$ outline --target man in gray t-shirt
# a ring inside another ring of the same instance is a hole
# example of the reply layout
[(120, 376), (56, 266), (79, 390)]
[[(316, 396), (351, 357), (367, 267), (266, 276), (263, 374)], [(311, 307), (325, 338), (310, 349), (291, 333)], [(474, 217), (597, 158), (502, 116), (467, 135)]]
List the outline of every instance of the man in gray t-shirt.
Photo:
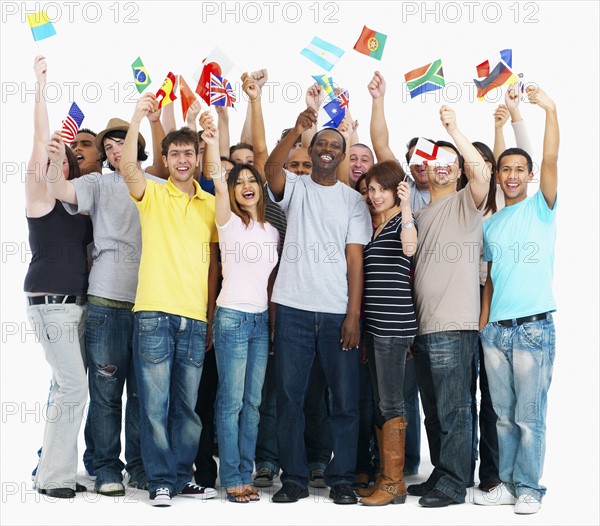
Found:
[(370, 242), (371, 224), (367, 207), (360, 194), (336, 180), (336, 169), (345, 156), (345, 139), (336, 129), (325, 128), (316, 134), (308, 150), (314, 167), (311, 176), (297, 176), (281, 168), (295, 138), (316, 123), (316, 112), (308, 107), (298, 118), (295, 127), (274, 149), (265, 167), (270, 194), (287, 214), (287, 230), (280, 266), (272, 297), (276, 304), (275, 351), (279, 459), (283, 472), (281, 478), (283, 486), (273, 497), (273, 502), (293, 502), (308, 496), (309, 469), (306, 462), (303, 406), (309, 374), (314, 358), (318, 356), (332, 396), (329, 420), (333, 455), (324, 475), (325, 482), (331, 489), (330, 498), (337, 504), (350, 504), (358, 502), (352, 490), (358, 435), (358, 365), (359, 322), (363, 282), (363, 246)]
[[(70, 214), (89, 213), (94, 229), (94, 245), (88, 291), (88, 311), (86, 323), (86, 356), (89, 369), (90, 408), (88, 413), (94, 444), (94, 466), (96, 473), (95, 489), (100, 495), (121, 496), (125, 494), (122, 473), (124, 467), (129, 472), (129, 486), (145, 489), (147, 480), (141, 458), (139, 408), (132, 356), (133, 318), (132, 309), (136, 291), (141, 250), (141, 231), (139, 215), (120, 172), (121, 154), (128, 123), (119, 119), (111, 119), (106, 128), (96, 136), (96, 146), (112, 172), (103, 174), (92, 173), (71, 181), (49, 181), (52, 195), (63, 202), (65, 208)], [(125, 451), (126, 467), (120, 459), (121, 448), (122, 398), (125, 383), (127, 383), (127, 399), (125, 425), (126, 446)], [(138, 136), (138, 163), (146, 159), (144, 137)], [(161, 126), (159, 120), (152, 126)], [(146, 174), (150, 179), (161, 180)]]
[[(442, 123), (458, 147), (443, 141), (436, 142), (438, 147), (458, 155), (453, 164), (441, 166), (431, 163), (426, 168), (432, 202), (414, 215), (420, 232), (415, 256), (414, 293), (419, 329), (413, 348), (419, 386), (423, 406), (432, 462), (434, 469), (427, 482), (407, 487), (409, 494), (420, 496), (419, 505), (426, 507), (441, 507), (464, 502), (470, 475), (472, 448), (471, 382), (472, 368), (478, 340), (479, 294), (478, 277), (479, 253), (482, 231), (482, 210), (489, 186), (489, 170), (480, 154), (457, 128), (454, 110), (442, 105), (440, 112)], [(459, 150), (463, 154), (465, 169), (469, 171), (470, 183), (462, 190), (456, 193), (456, 182), (460, 175)]]

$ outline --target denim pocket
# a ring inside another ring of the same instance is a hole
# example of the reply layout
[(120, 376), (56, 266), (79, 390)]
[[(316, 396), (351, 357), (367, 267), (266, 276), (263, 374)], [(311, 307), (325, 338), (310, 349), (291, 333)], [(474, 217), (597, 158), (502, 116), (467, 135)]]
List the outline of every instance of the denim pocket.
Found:
[(218, 324), (219, 330), (226, 332), (231, 331), (235, 331), (239, 330), (242, 325), (242, 321), (241, 317), (220, 313), (218, 320)]
[(86, 327), (90, 330), (97, 330), (102, 328), (106, 324), (108, 317), (106, 314), (102, 314), (92, 313), (88, 311), (88, 314), (86, 322)]
[(139, 353), (143, 358), (152, 363), (158, 363), (163, 361), (168, 357), (169, 353), (168, 328), (169, 319), (166, 315), (157, 317), (138, 318), (138, 337)]
[(198, 367), (202, 367), (204, 361), (206, 340), (207, 324), (196, 320), (192, 320), (192, 336), (187, 355), (187, 360), (195, 366)]
[(524, 323), (520, 328), (525, 343), (529, 343), (531, 347), (535, 348), (539, 348), (541, 351), (543, 340), (543, 333), (542, 322), (536, 321), (537, 322)]

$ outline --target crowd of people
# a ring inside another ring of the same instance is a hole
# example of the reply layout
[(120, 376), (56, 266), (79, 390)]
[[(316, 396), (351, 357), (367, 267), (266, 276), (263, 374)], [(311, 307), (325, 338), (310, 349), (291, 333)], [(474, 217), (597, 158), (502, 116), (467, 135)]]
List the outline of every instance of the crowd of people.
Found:
[[(308, 487), (329, 488), (333, 503), (372, 506), (404, 503), (408, 495), (418, 496), (421, 507), (442, 507), (463, 503), (479, 472), (475, 505), (512, 505), (516, 514), (537, 513), (546, 489), (540, 482), (544, 458), (546, 405), (555, 351), (552, 286), (559, 137), (556, 105), (542, 89), (528, 86), (526, 96), (546, 114), (538, 191), (527, 197), (534, 172), (518, 86), (511, 86), (494, 115), (494, 148), (465, 138), (453, 108), (442, 106), (439, 113), (445, 139), (430, 142), (455, 160), (411, 163), (419, 138), (409, 140), (404, 162), (391, 150), (384, 106), (386, 82), (378, 71), (366, 86), (372, 98), (370, 147), (358, 140), (357, 124), (348, 111), (338, 128), (317, 128), (317, 116), (327, 94), (317, 83), (306, 91), (306, 107), (269, 153), (260, 90), (268, 78), (266, 69), (241, 76), (249, 107), (239, 143), (230, 145), (228, 108), (202, 112), (200, 101), (192, 103), (184, 127), (177, 128), (172, 104), (161, 109), (153, 93), (141, 95), (129, 122), (113, 116), (103, 131), (80, 129), (71, 144), (65, 144), (59, 131), (51, 133), (43, 94), (48, 66), (41, 55), (34, 62), (38, 93), (34, 110), (34, 144), (26, 175), (26, 210), (32, 258), (25, 282), (29, 316), (52, 372), (44, 436), (33, 478), (38, 492), (57, 498), (72, 498), (87, 487), (77, 482), (78, 440), (89, 395), (83, 462), (97, 494), (125, 496), (125, 485), (148, 491), (151, 505), (169, 507), (174, 497), (213, 499), (218, 478), (228, 501), (243, 504), (260, 500), (262, 490), (280, 478), (281, 486), (272, 496), (273, 503), (292, 503), (309, 496)], [(433, 471), (424, 483), (406, 486), (404, 477), (419, 473), (421, 405)], [(141, 167), (148, 157), (140, 126), (148, 118), (152, 135), (152, 165)], [(503, 128), (510, 118), (518, 146), (506, 149)], [(125, 445), (121, 445), (122, 406), (125, 388)]]

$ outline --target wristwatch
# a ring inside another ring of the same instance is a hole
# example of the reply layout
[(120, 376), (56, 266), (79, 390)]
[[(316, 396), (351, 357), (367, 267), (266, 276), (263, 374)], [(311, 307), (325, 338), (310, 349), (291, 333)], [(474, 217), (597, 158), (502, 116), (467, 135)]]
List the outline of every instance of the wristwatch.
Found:
[(401, 223), (402, 227), (408, 229), (414, 228), (415, 227), (415, 223), (414, 220), (412, 220), (406, 223)]

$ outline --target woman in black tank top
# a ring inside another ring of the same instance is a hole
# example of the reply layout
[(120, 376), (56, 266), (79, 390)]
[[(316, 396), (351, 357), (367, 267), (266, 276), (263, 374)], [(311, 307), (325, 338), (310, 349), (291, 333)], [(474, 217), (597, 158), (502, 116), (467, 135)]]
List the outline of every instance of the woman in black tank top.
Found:
[(92, 240), (92, 227), (88, 216), (70, 216), (60, 203), (49, 195), (46, 183), (48, 177), (63, 177), (72, 179), (80, 175), (78, 164), (72, 152), (59, 140), (50, 141), (47, 107), (43, 96), (47, 69), (44, 57), (37, 56), (34, 63), (37, 82), (37, 89), (34, 116), (35, 128), (33, 150), (27, 168), (25, 185), (27, 218), (32, 259), (26, 276), (24, 288), (27, 298), (28, 317), (43, 348), (46, 359), (52, 370), (52, 381), (45, 420), (46, 425), (40, 459), (34, 481), (38, 492), (57, 498), (73, 498), (76, 491), (84, 491), (85, 487), (76, 483), (77, 467), (77, 441), (87, 397), (87, 380), (82, 348), (88, 273), (87, 246)]

